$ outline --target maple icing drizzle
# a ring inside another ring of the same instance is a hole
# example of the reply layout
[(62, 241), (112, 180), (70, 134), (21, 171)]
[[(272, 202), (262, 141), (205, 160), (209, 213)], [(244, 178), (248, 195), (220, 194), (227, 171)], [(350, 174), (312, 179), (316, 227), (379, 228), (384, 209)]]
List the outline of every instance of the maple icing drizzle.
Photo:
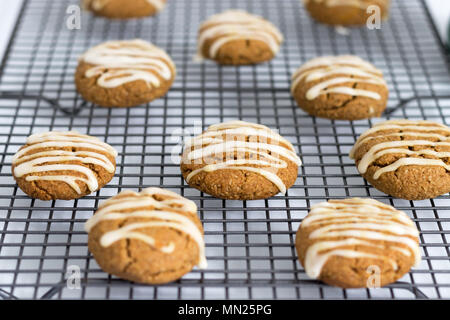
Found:
[[(98, 190), (98, 182), (96, 173), (84, 164), (91, 164), (103, 167), (108, 173), (114, 173), (115, 169), (115, 165), (105, 154), (115, 158), (117, 155), (117, 151), (107, 144), (99, 140), (98, 138), (80, 134), (74, 131), (64, 132), (57, 132), (53, 131), (44, 133), (34, 134), (28, 137), (26, 145), (15, 154), (12, 161), (14, 168), (14, 176), (18, 178), (25, 176), (25, 181), (61, 181), (71, 186), (78, 194), (82, 194), (78, 182), (85, 183), (91, 192)], [(70, 174), (66, 172), (75, 172), (80, 173), (82, 177)], [(39, 175), (35, 173), (54, 173), (55, 174)], [(67, 146), (76, 150), (64, 150)], [(40, 150), (48, 148), (50, 150)]]
[(206, 41), (211, 39), (215, 39), (209, 49), (209, 57), (214, 58), (223, 45), (231, 41), (243, 39), (257, 40), (265, 43), (271, 50), (275, 54), (279, 51), (280, 45), (283, 40), (283, 36), (273, 24), (259, 16), (253, 15), (241, 10), (228, 10), (212, 16), (201, 25), (198, 38), (198, 54), (197, 59), (208, 58), (202, 56), (202, 49)]
[[(287, 162), (279, 157), (281, 156), (293, 162), (298, 166), (301, 165), (301, 160), (296, 154), (294, 148), (291, 143), (267, 127), (262, 125), (250, 123), (242, 121), (232, 121), (210, 126), (205, 132), (187, 142), (183, 149), (188, 150), (186, 158), (182, 160), (186, 163), (214, 156), (215, 162), (204, 166), (189, 173), (185, 180), (188, 182), (196, 175), (203, 171), (210, 172), (223, 169), (242, 170), (254, 172), (263, 176), (277, 186), (281, 193), (286, 193), (286, 187), (284, 183), (274, 171), (288, 166)], [(254, 167), (250, 165), (256, 165), (262, 167)], [(248, 142), (247, 137), (251, 138)], [(244, 137), (239, 139), (236, 137)]]
[(88, 78), (98, 76), (96, 81), (97, 85), (107, 88), (114, 88), (133, 81), (141, 80), (146, 82), (149, 87), (157, 88), (161, 86), (161, 79), (168, 81), (175, 76), (175, 66), (169, 56), (161, 49), (148, 42), (138, 39), (133, 40), (121, 41), (107, 41), (92, 48), (85, 52), (80, 58), (81, 61), (93, 65), (85, 71), (85, 76)]
[[(420, 263), (421, 258), (418, 243), (414, 239), (418, 237), (418, 231), (411, 219), (403, 212), (375, 200), (371, 199), (352, 198), (343, 200), (331, 200), (313, 205), (310, 212), (301, 224), (301, 228), (319, 226), (309, 234), (309, 239), (317, 240), (306, 251), (304, 263), (305, 271), (311, 278), (316, 279), (320, 276), (322, 269), (331, 257), (338, 256), (349, 258), (368, 258), (382, 260), (390, 264), (394, 270), (398, 269), (397, 263), (389, 255), (384, 254), (386, 246), (408, 257), (413, 256), (416, 266)], [(382, 241), (390, 243), (384, 245), (376, 241)], [(378, 249), (375, 253), (367, 248)], [(351, 248), (351, 246), (357, 246), (358, 250)]]
[[(164, 253), (170, 254), (174, 252), (176, 246), (171, 242), (164, 245), (160, 245), (157, 240), (150, 236), (138, 231), (139, 229), (152, 228), (171, 228), (179, 231), (189, 236), (197, 244), (199, 252), (199, 257), (198, 264), (199, 268), (207, 268), (207, 263), (205, 253), (205, 246), (202, 233), (196, 224), (183, 214), (176, 212), (176, 210), (188, 212), (192, 214), (197, 214), (197, 207), (195, 203), (171, 191), (153, 187), (142, 190), (139, 194), (131, 190), (124, 191), (102, 203), (99, 207), (98, 211), (85, 223), (85, 230), (89, 233), (100, 221), (139, 218), (148, 218), (148, 221), (142, 222), (128, 223), (116, 230), (106, 232), (100, 239), (100, 245), (107, 247), (122, 239), (136, 239), (142, 241)], [(158, 200), (153, 197), (155, 195), (162, 195), (169, 198), (162, 200)], [(146, 209), (146, 207), (152, 207), (155, 209)]]
[[(440, 166), (450, 171), (450, 167), (441, 159), (450, 157), (450, 152), (439, 152), (431, 149), (411, 150), (407, 147), (423, 146), (434, 147), (444, 146), (450, 148), (450, 128), (444, 125), (428, 121), (394, 120), (389, 120), (375, 125), (360, 136), (349, 154), (350, 158), (354, 159), (356, 150), (364, 144), (373, 139), (383, 137), (414, 137), (414, 140), (400, 140), (381, 142), (374, 145), (365, 153), (359, 162), (358, 167), (358, 171), (362, 174), (366, 173), (369, 166), (378, 159), (385, 155), (392, 154), (403, 154), (407, 157), (403, 157), (388, 165), (377, 169), (374, 174), (373, 178), (378, 179), (383, 173), (394, 171), (403, 166), (411, 165), (432, 166)], [(387, 130), (401, 130), (401, 132), (381, 133)], [(420, 156), (430, 156), (439, 159), (424, 158)], [(427, 138), (437, 139), (438, 141), (427, 140)], [(442, 132), (447, 133), (449, 136), (442, 135)]]
[(381, 95), (374, 90), (360, 89), (342, 85), (352, 83), (366, 83), (376, 85), (379, 87), (387, 87), (382, 72), (369, 63), (356, 56), (346, 55), (341, 56), (326, 56), (313, 59), (309, 61), (302, 66), (293, 74), (292, 78), (291, 93), (293, 94), (303, 79), (306, 84), (313, 81), (322, 80), (306, 91), (306, 100), (313, 100), (322, 95), (332, 93), (344, 94), (354, 96), (362, 96), (377, 100), (381, 100)]

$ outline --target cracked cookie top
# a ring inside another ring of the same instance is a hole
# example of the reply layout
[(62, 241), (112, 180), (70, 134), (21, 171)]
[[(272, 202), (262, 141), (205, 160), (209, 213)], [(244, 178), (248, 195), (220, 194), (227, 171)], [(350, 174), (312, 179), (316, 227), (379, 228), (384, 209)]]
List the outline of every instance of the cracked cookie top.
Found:
[(400, 120), (391, 120), (379, 123), (360, 135), (350, 153), (350, 157), (355, 160), (359, 172), (374, 185), (390, 195), (394, 192), (395, 196), (408, 199), (424, 198), (436, 196), (450, 191), (449, 183), (450, 159), (450, 128), (444, 125), (430, 121), (416, 121), (404, 119)]
[(196, 215), (197, 209), (195, 203), (173, 192), (155, 187), (145, 189), (138, 193), (130, 190), (124, 191), (102, 203), (96, 213), (85, 223), (85, 229), (89, 234), (89, 247), (100, 266), (107, 272), (114, 274), (126, 279), (146, 283), (160, 283), (174, 280), (192, 269), (195, 264), (202, 268), (206, 268), (205, 248), (201, 223)]
[(198, 59), (208, 58), (213, 59), (222, 64), (252, 64), (270, 60), (278, 53), (283, 37), (279, 30), (271, 23), (259, 16), (253, 15), (241, 10), (229, 10), (222, 13), (216, 14), (212, 16), (200, 26), (198, 37)]
[(301, 161), (291, 143), (269, 128), (265, 126), (242, 121), (232, 121), (210, 126), (206, 131), (186, 142), (184, 148), (181, 165), (183, 176), (190, 185), (215, 196), (227, 199), (247, 199), (264, 198), (280, 192), (284, 193), (295, 182), (297, 171)]
[(341, 56), (326, 56), (312, 59), (299, 68), (292, 76), (291, 92), (299, 105), (310, 114), (333, 119), (353, 120), (380, 116), (386, 107), (388, 92), (387, 84), (383, 77), (382, 72), (369, 63), (356, 56), (348, 55)]
[(111, 180), (115, 171), (115, 158), (117, 154), (116, 150), (96, 137), (80, 134), (74, 131), (64, 132), (51, 131), (43, 133), (34, 134), (28, 137), (27, 142), (14, 156), (12, 160), (12, 173), (20, 188), (31, 197), (43, 200), (58, 199), (73, 199), (78, 198), (98, 190)]
[[(330, 284), (345, 287), (369, 287), (374, 284), (370, 280), (378, 280), (378, 285), (384, 285), (396, 281), (414, 265), (419, 265), (421, 258), (418, 241), (418, 231), (412, 220), (403, 212), (373, 199), (352, 198), (340, 200), (331, 200), (313, 205), (308, 215), (302, 222), (297, 234), (296, 245), (300, 260), (308, 276), (314, 279), (320, 279)], [(378, 273), (372, 277), (372, 272)]]

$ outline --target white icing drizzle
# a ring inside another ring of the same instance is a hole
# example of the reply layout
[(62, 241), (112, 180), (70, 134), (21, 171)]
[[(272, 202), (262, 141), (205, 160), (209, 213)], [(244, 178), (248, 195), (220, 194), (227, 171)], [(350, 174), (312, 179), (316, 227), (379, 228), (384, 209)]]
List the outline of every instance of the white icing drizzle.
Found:
[(364, 96), (376, 100), (381, 100), (380, 94), (375, 91), (370, 90), (356, 89), (342, 84), (350, 84), (355, 82), (373, 84), (378, 86), (387, 87), (382, 72), (369, 63), (356, 56), (346, 55), (341, 56), (326, 56), (313, 59), (303, 65), (293, 74), (292, 78), (291, 93), (293, 94), (302, 80), (306, 83), (322, 79), (322, 81), (310, 88), (306, 93), (306, 100), (313, 100), (321, 95), (331, 93), (336, 93), (354, 96)]
[[(305, 270), (309, 277), (315, 279), (319, 277), (324, 266), (331, 256), (340, 256), (348, 258), (367, 258), (383, 260), (391, 264), (394, 270), (398, 269), (397, 262), (387, 255), (365, 251), (364, 248), (390, 249), (395, 250), (408, 257), (414, 256), (415, 265), (419, 265), (421, 258), (417, 241), (418, 231), (411, 219), (403, 212), (375, 200), (371, 199), (352, 198), (343, 200), (332, 200), (313, 205), (309, 214), (302, 222), (302, 228), (320, 225), (309, 234), (309, 238), (316, 240), (306, 251), (304, 264)], [(358, 250), (348, 248), (348, 246), (358, 246)], [(390, 242), (384, 245), (375, 241)]]
[[(98, 211), (85, 223), (85, 230), (89, 233), (93, 227), (102, 221), (136, 218), (148, 218), (150, 221), (132, 223), (126, 224), (122, 227), (116, 230), (110, 231), (101, 236), (100, 243), (102, 246), (107, 247), (122, 239), (138, 239), (163, 252), (169, 254), (175, 250), (175, 245), (171, 242), (162, 246), (157, 246), (157, 242), (154, 238), (136, 230), (148, 228), (171, 228), (183, 232), (196, 242), (199, 250), (199, 255), (198, 266), (203, 269), (207, 267), (207, 263), (205, 255), (205, 246), (202, 233), (198, 226), (187, 217), (172, 210), (184, 211), (193, 214), (197, 214), (197, 207), (195, 203), (173, 192), (154, 187), (144, 189), (140, 194), (130, 190), (124, 191), (102, 203), (99, 207)], [(170, 198), (163, 200), (157, 200), (152, 197), (155, 195), (162, 195)], [(146, 207), (152, 207), (155, 209), (146, 209)], [(132, 210), (129, 212), (123, 212), (126, 210)]]
[[(115, 169), (115, 164), (104, 154), (107, 154), (114, 158), (117, 156), (117, 151), (107, 144), (94, 137), (80, 134), (74, 131), (64, 132), (57, 132), (53, 131), (44, 133), (34, 134), (27, 138), (27, 145), (18, 151), (13, 158), (12, 163), (14, 166), (14, 176), (18, 178), (25, 176), (26, 181), (61, 181), (66, 183), (70, 186), (79, 194), (81, 194), (81, 190), (78, 182), (85, 183), (91, 192), (98, 190), (98, 182), (96, 173), (87, 167), (73, 162), (80, 162), (84, 164), (92, 164), (103, 167), (107, 172), (114, 173)], [(65, 173), (57, 173), (63, 171), (69, 171), (81, 173), (83, 177), (79, 177)], [(68, 151), (62, 148), (68, 147), (87, 150)], [(46, 175), (33, 175), (42, 172), (54, 173)], [(32, 152), (46, 148), (53, 148), (48, 150)]]
[(343, 36), (349, 36), (350, 34), (350, 30), (347, 28), (343, 26), (339, 25), (337, 25), (336, 27), (335, 25), (335, 29), (334, 27), (336, 33)]
[[(351, 151), (349, 156), (354, 159), (356, 150), (364, 144), (373, 139), (385, 137), (412, 137), (414, 140), (400, 140), (381, 142), (374, 145), (365, 153), (359, 162), (358, 167), (358, 171), (362, 174), (366, 173), (369, 166), (378, 159), (385, 155), (392, 154), (405, 155), (388, 166), (377, 169), (374, 174), (373, 178), (378, 179), (383, 173), (394, 171), (403, 166), (411, 165), (434, 166), (441, 166), (450, 172), (450, 166), (440, 159), (446, 158), (450, 158), (450, 151), (446, 152), (440, 152), (430, 149), (414, 150), (410, 150), (406, 147), (424, 146), (433, 147), (450, 147), (450, 129), (444, 125), (428, 121), (395, 120), (391, 120), (377, 124), (360, 136)], [(402, 130), (400, 132), (379, 133), (387, 130)], [(427, 140), (426, 138), (434, 139), (439, 141)], [(442, 134), (442, 132), (447, 133), (448, 137)], [(428, 158), (421, 157), (428, 156)]]
[(174, 77), (175, 66), (166, 52), (148, 42), (138, 39), (133, 40), (113, 41), (105, 42), (90, 49), (81, 56), (80, 60), (92, 65), (86, 72), (84, 76), (89, 77), (99, 76), (97, 80), (97, 85), (107, 88), (114, 88), (129, 82), (140, 80), (145, 81), (149, 87), (159, 88), (161, 84), (161, 79), (167, 81)]
[[(105, 7), (107, 4), (115, 0), (83, 0), (83, 1), (82, 5), (85, 10), (89, 10), (91, 7), (94, 11), (98, 11)], [(163, 0), (144, 0), (155, 8), (157, 12), (161, 11), (164, 7), (167, 1)]]
[(207, 58), (202, 56), (202, 49), (206, 41), (213, 39), (215, 40), (209, 49), (209, 57), (214, 58), (223, 45), (231, 41), (243, 39), (248, 39), (261, 41), (265, 43), (275, 55), (279, 50), (280, 45), (283, 40), (283, 36), (273, 24), (259, 16), (253, 15), (241, 10), (229, 10), (222, 13), (218, 14), (212, 16), (200, 26), (200, 30), (198, 38), (198, 59)]
[[(214, 163), (208, 164), (201, 168), (192, 171), (186, 178), (188, 183), (194, 176), (203, 171), (208, 172), (225, 169), (230, 170), (242, 170), (254, 172), (263, 176), (277, 186), (280, 191), (284, 194), (286, 193), (286, 187), (284, 183), (275, 173), (277, 169), (285, 168), (289, 165), (280, 156), (285, 158), (299, 166), (301, 165), (301, 161), (295, 152), (295, 150), (291, 143), (267, 127), (262, 125), (250, 123), (242, 121), (232, 121), (210, 126), (205, 132), (185, 143), (184, 150), (187, 152), (182, 161), (187, 164), (200, 161), (200, 163), (210, 157)], [(238, 159), (233, 159), (236, 152)], [(256, 165), (262, 167), (253, 167), (250, 165)], [(245, 141), (247, 137), (250, 137), (249, 141)]]
[[(357, 7), (364, 10), (368, 8), (369, 6), (373, 4), (373, 3), (365, 1), (359, 0), (303, 0), (304, 4), (306, 5), (310, 3), (310, 2), (321, 3), (328, 7), (333, 7), (344, 6)], [(385, 3), (388, 1), (386, 0), (379, 0), (376, 2), (381, 3)]]

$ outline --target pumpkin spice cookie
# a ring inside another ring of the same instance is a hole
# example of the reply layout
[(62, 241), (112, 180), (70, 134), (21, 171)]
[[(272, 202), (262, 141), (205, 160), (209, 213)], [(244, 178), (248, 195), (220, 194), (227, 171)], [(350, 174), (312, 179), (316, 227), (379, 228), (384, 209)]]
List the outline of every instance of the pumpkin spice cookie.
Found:
[(108, 183), (113, 178), (115, 171), (117, 151), (109, 145), (92, 136), (83, 135), (73, 131), (67, 132), (50, 132), (35, 134), (28, 137), (26, 144), (20, 148), (13, 158), (12, 163), (12, 174), (21, 190), (31, 197), (43, 200), (61, 199), (66, 200), (76, 199), (82, 197), (98, 190)]
[(146, 103), (165, 95), (173, 83), (176, 73), (175, 66), (170, 57), (161, 49), (143, 40), (136, 39), (123, 41), (108, 41), (94, 47), (85, 52), (80, 58), (75, 75), (75, 81), (77, 90), (84, 99), (104, 107), (130, 107)]
[(86, 222), (85, 229), (88, 233), (88, 247), (100, 267), (106, 272), (131, 281), (148, 284), (160, 284), (177, 280), (197, 265), (201, 268), (206, 268), (205, 250), (202, 225), (197, 215), (197, 208), (195, 203), (173, 192), (158, 188), (148, 188), (139, 193), (130, 190), (124, 191), (102, 203), (96, 213)]
[(389, 17), (390, 0), (303, 0), (305, 7), (311, 16), (316, 20), (324, 24), (344, 26), (360, 26), (365, 25), (371, 16), (378, 11), (370, 10), (375, 6), (379, 8), (379, 12), (381, 20), (385, 20)]
[(301, 66), (292, 76), (291, 92), (298, 105), (310, 115), (331, 119), (342, 120), (357, 120), (381, 116), (387, 105), (388, 93), (388, 88), (381, 71), (377, 69), (371, 64), (356, 56), (348, 55), (341, 56), (327, 56), (313, 59)]
[(302, 222), (297, 232), (296, 239), (296, 248), (300, 262), (310, 278), (318, 279), (330, 285), (346, 288), (372, 288), (386, 285), (396, 281), (409, 271), (412, 266), (417, 266), (421, 260), (418, 237), (419, 233), (413, 222), (405, 213), (373, 199), (352, 198), (341, 200), (331, 200), (313, 205), (310, 212)]
[(232, 121), (210, 126), (205, 132), (185, 143), (181, 161), (181, 171), (184, 178), (189, 185), (206, 193), (219, 198), (226, 199), (242, 200), (265, 199), (273, 196), (280, 192), (285, 194), (287, 189), (293, 185), (296, 180), (298, 172), (298, 167), (302, 164), (291, 143), (267, 127), (262, 125), (239, 121)]
[(205, 58), (215, 60), (217, 63), (225, 65), (247, 65), (261, 63), (272, 59), (278, 53), (283, 37), (279, 30), (271, 23), (261, 17), (239, 10), (229, 10), (222, 13), (218, 14), (212, 16), (200, 26), (198, 37), (198, 60)]
[(166, 0), (82, 0), (82, 6), (84, 10), (92, 12), (94, 15), (101, 16), (108, 18), (119, 19), (138, 18), (152, 16), (156, 14), (162, 10), (166, 4)]
[(395, 120), (390, 120), (375, 125), (360, 136), (350, 153), (350, 157), (355, 160), (358, 170), (367, 181), (377, 189), (394, 197), (411, 200), (419, 200), (432, 198), (450, 192), (450, 128), (444, 125), (429, 121)]

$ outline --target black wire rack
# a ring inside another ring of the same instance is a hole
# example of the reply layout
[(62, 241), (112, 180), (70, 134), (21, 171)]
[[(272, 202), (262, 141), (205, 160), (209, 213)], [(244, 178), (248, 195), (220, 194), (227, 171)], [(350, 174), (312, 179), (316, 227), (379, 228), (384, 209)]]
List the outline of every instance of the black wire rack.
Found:
[[(290, 76), (298, 66), (313, 57), (330, 54), (355, 54), (372, 62), (384, 72), (390, 88), (389, 106), (384, 118), (427, 119), (447, 123), (450, 116), (450, 87), (449, 56), (439, 39), (424, 3), (419, 0), (393, 0), (391, 17), (380, 30), (352, 29), (347, 36), (311, 20), (299, 0), (208, 0), (169, 0), (166, 9), (155, 17), (136, 20), (114, 21), (82, 13), (81, 30), (67, 30), (66, 23), (68, 6), (79, 1), (30, 0), (24, 2), (0, 70), (0, 298), (9, 299), (283, 299), (395, 299), (450, 298), (450, 197), (446, 195), (431, 200), (413, 201), (394, 199), (375, 190), (359, 175), (348, 154), (358, 135), (380, 119), (355, 121), (333, 121), (311, 117), (298, 108), (289, 93)], [(205, 228), (206, 252), (210, 267), (204, 271), (194, 270), (178, 281), (162, 286), (139, 285), (112, 277), (102, 271), (88, 252), (84, 223), (94, 212), (100, 201), (124, 189), (138, 190), (149, 186), (159, 186), (173, 190), (195, 201)], [(408, 213), (421, 232), (422, 263), (396, 283), (383, 288), (342, 290), (309, 279), (298, 262), (294, 246), (296, 230), (312, 204), (327, 199), (354, 196), (378, 199)], [(179, 136), (232, 118), (265, 124), (275, 129), (292, 142), (303, 161), (296, 184), (286, 193), (266, 200), (248, 201), (227, 201), (213, 198), (189, 187), (183, 180), (172, 155), (179, 151)], [(70, 129), (97, 136), (115, 147), (119, 152), (116, 177), (98, 192), (74, 201), (42, 201), (30, 199), (16, 186), (10, 172), (12, 156), (30, 133)], [(126, 109), (107, 109), (83, 102), (76, 92), (73, 79), (78, 56), (88, 48), (105, 40), (141, 38), (152, 42), (166, 50), (177, 64), (178, 76), (168, 95), (147, 105)], [(194, 63), (197, 28), (207, 16), (230, 8), (241, 8), (266, 17), (279, 27), (285, 36), (285, 41), (278, 56), (270, 62), (256, 66), (221, 67), (211, 62)], [(66, 279), (79, 271), (80, 286), (68, 286)]]

